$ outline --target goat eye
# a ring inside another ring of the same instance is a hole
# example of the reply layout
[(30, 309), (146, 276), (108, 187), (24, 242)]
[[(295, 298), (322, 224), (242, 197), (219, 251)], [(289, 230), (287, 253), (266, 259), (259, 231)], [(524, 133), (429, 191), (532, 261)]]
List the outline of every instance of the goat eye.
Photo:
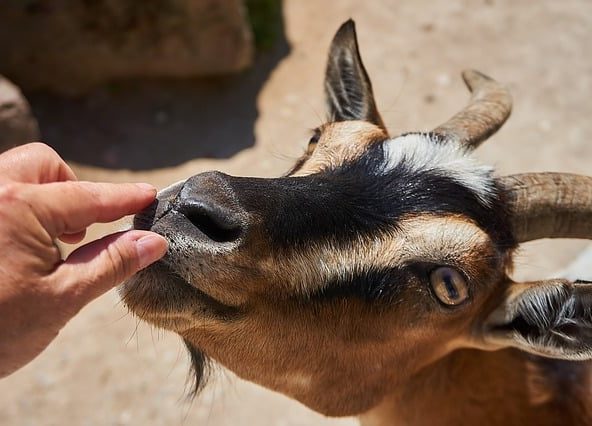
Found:
[(438, 267), (430, 273), (430, 283), (434, 293), (439, 300), (444, 304), (450, 306), (457, 306), (464, 302), (468, 297), (468, 288), (465, 278), (456, 270), (450, 267)]

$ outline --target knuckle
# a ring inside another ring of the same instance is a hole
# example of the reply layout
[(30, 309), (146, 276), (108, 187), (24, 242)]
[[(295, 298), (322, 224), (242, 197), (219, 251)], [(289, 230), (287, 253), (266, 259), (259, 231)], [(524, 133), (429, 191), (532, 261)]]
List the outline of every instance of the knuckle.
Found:
[(40, 142), (37, 142), (28, 144), (23, 147), (22, 154), (24, 160), (38, 165), (40, 172), (41, 183), (47, 182), (51, 182), (55, 180), (70, 180), (75, 177), (69, 168), (61, 157), (52, 147)]
[(59, 269), (53, 273), (47, 276), (47, 280), (52, 290), (51, 297), (59, 301), (60, 309), (64, 310), (67, 317), (81, 308), (79, 301), (84, 298), (86, 290), (91, 286), (93, 278), (91, 273), (73, 273), (71, 270), (65, 273)]
[(111, 279), (116, 280), (122, 280), (133, 273), (135, 268), (133, 258), (130, 253), (129, 250), (123, 247), (119, 244), (110, 244), (105, 251), (108, 258), (108, 262), (112, 268), (109, 274)]
[(25, 184), (13, 182), (0, 183), (0, 224), (2, 235), (2, 241), (10, 241), (15, 244), (23, 241), (22, 236), (25, 230), (30, 231), (36, 225), (37, 221), (34, 216), (31, 204), (27, 202), (27, 199), (24, 190)]
[(70, 284), (68, 279), (66, 279), (61, 282), (55, 282), (55, 277), (51, 276), (45, 277), (45, 288), (49, 289), (44, 296), (45, 303), (51, 304), (55, 311), (51, 319), (60, 323), (65, 323), (78, 312), (82, 308), (78, 302), (81, 296), (82, 290), (84, 287), (84, 283), (76, 283), (77, 285)]
[(18, 155), (22, 161), (35, 163), (39, 163), (39, 162), (43, 163), (47, 162), (49, 164), (55, 163), (57, 160), (61, 161), (61, 158), (54, 149), (47, 145), (43, 143), (39, 142), (33, 142), (16, 148)]
[(90, 182), (73, 182), (72, 185), (83, 190), (87, 194), (89, 202), (91, 202), (94, 208), (99, 211), (107, 207), (104, 199), (105, 197), (104, 191), (94, 183)]
[(26, 149), (28, 154), (34, 157), (43, 158), (50, 158), (52, 159), (61, 158), (55, 150), (48, 145), (41, 142), (34, 142), (29, 144), (25, 145), (24, 149)]
[(21, 197), (23, 193), (24, 184), (17, 182), (9, 181), (11, 182), (0, 183), (0, 201), (4, 206), (8, 203), (12, 203), (21, 201)]

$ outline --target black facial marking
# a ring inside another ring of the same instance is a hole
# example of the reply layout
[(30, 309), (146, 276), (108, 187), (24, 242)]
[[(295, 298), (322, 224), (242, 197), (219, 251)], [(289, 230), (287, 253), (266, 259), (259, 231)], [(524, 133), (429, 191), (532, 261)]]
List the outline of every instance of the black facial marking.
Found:
[(515, 246), (505, 205), (501, 197), (494, 194), (486, 207), (472, 191), (440, 171), (434, 170), (414, 171), (403, 163), (384, 174), (380, 169), (385, 160), (382, 144), (377, 143), (372, 145), (362, 157), (352, 162), (308, 176), (267, 179), (229, 177), (231, 185), (244, 207), (258, 216), (262, 222), (263, 234), (269, 238), (272, 246), (283, 250), (319, 242), (346, 243), (365, 235), (371, 236), (397, 227), (397, 223), (402, 216), (410, 214), (458, 214), (472, 219), (491, 236), (501, 249), (511, 248)]
[(210, 367), (211, 367), (209, 358), (200, 350), (192, 345), (192, 344), (185, 339), (183, 339), (189, 353), (191, 366), (189, 377), (191, 384), (189, 392), (189, 397), (194, 398), (205, 385), (210, 371)]
[(371, 268), (371, 269), (350, 274), (349, 276), (333, 280), (327, 283), (320, 289), (311, 295), (312, 299), (330, 300), (336, 298), (343, 298), (354, 297), (366, 301), (373, 302), (378, 301), (391, 303), (394, 302), (397, 296), (405, 287), (397, 284), (408, 283), (412, 273), (410, 270), (402, 268)]

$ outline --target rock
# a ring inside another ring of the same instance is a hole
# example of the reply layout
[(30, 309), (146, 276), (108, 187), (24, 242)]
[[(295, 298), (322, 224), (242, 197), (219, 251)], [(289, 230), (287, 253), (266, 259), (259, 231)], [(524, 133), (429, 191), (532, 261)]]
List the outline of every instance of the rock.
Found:
[(0, 153), (14, 146), (39, 140), (39, 129), (36, 121), (32, 114), (28, 103), (18, 88), (8, 80), (0, 76)]
[(246, 10), (242, 0), (26, 0), (8, 0), (0, 2), (0, 71), (25, 89), (43, 89), (70, 95), (82, 94), (94, 86), (111, 80), (142, 77), (192, 77), (237, 72), (251, 65), (254, 50), (251, 29), (248, 23)]

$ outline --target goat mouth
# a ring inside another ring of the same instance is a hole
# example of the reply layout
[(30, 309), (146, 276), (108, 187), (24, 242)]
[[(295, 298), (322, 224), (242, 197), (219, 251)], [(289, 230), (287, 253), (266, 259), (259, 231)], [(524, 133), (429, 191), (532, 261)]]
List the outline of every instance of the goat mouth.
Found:
[(158, 261), (144, 270), (139, 272), (119, 287), (118, 291), (122, 300), (129, 310), (143, 320), (159, 327), (178, 332), (191, 328), (205, 320), (229, 321), (238, 315), (238, 309), (224, 304), (217, 300), (185, 280), (163, 261)]

